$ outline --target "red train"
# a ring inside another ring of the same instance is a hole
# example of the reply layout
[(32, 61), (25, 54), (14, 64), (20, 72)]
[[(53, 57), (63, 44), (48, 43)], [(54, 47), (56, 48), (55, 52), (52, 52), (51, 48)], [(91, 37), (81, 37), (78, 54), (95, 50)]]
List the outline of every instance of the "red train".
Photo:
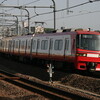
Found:
[(24, 59), (26, 58), (35, 59), (31, 61), (38, 61), (38, 63), (41, 63), (46, 64), (51, 63), (56, 67), (70, 68), (74, 69), (83, 70), (100, 71), (100, 34), (99, 32), (87, 31), (75, 31), (71, 32), (63, 32), (46, 34), (28, 35), (24, 36), (10, 37), (2, 38), (0, 41), (0, 53), (15, 56), (13, 57), (17, 57), (20, 59)]

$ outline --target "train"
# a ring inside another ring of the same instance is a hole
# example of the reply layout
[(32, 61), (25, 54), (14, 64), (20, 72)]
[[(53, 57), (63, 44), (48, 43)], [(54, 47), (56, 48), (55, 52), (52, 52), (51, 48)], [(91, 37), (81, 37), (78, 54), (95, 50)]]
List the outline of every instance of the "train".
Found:
[(6, 37), (0, 39), (0, 54), (3, 54), (11, 56), (14, 58), (22, 59), (23, 60), (27, 59), (28, 60), (46, 65), (51, 63), (55, 68), (59, 68), (72, 69), (84, 71), (100, 71), (100, 34), (99, 32), (82, 30), (76, 30), (74, 31), (65, 31), (53, 33), (36, 34), (20, 36)]

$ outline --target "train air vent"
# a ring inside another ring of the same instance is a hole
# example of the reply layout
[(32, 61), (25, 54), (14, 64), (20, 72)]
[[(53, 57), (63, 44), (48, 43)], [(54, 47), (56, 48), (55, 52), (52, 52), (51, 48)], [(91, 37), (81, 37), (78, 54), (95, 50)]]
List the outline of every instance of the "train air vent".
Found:
[(57, 30), (53, 30), (52, 33), (56, 33)]
[(69, 28), (71, 29), (64, 29), (63, 32), (69, 32), (73, 29)]

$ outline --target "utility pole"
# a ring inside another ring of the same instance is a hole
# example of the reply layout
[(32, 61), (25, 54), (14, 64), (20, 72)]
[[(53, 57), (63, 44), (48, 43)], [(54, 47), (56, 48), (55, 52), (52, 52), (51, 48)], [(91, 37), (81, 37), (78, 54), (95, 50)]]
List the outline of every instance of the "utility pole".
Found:
[(28, 10), (26, 8), (25, 10), (27, 11), (28, 15), (28, 33), (30, 33), (30, 15)]
[(67, 14), (69, 14), (69, 0), (67, 0)]
[(51, 6), (18, 6), (10, 5), (12, 6), (6, 5), (0, 5), (0, 8), (15, 8), (19, 9), (26, 10), (28, 14), (28, 34), (30, 31), (30, 16), (29, 11), (25, 8), (53, 8), (54, 10), (53, 9), (54, 15), (54, 29), (56, 29), (56, 18), (55, 11), (56, 13), (55, 8), (55, 4), (54, 0), (52, 0), (53, 2), (53, 7)]
[(56, 1), (52, 0), (53, 4), (53, 8), (54, 16), (54, 30), (56, 30), (56, 7), (55, 2)]
[(10, 16), (16, 17), (16, 23), (17, 35), (19, 35), (19, 31), (18, 24), (18, 16), (14, 15), (12, 15)]
[[(16, 23), (17, 35), (19, 34), (18, 21), (18, 16), (17, 15), (13, 15), (4, 13), (1, 13), (5, 15), (5, 16), (12, 17), (16, 17)], [(0, 16), (4, 16), (2, 15), (0, 15)]]
[(12, 16), (16, 17), (17, 21), (16, 19), (16, 23), (17, 35), (19, 35), (19, 29), (18, 25), (19, 27), (18, 22), (18, 17), (14, 15)]
[(28, 10), (26, 9), (21, 9), (27, 11), (28, 15), (28, 33), (30, 33), (30, 14)]

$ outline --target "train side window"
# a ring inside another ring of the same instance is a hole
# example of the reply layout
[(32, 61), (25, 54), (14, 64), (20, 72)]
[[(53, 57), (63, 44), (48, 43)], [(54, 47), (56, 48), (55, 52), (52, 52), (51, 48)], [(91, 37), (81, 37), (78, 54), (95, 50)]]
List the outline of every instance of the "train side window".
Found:
[(68, 50), (69, 48), (69, 40), (67, 38), (65, 41), (65, 50)]
[(34, 50), (36, 47), (36, 40), (33, 40), (33, 43), (32, 46)]
[(46, 40), (42, 40), (41, 45), (41, 49), (43, 50), (47, 50), (48, 46), (48, 41)]
[(63, 40), (59, 39), (60, 40), (55, 40), (54, 49), (57, 50), (62, 50), (63, 44)]

